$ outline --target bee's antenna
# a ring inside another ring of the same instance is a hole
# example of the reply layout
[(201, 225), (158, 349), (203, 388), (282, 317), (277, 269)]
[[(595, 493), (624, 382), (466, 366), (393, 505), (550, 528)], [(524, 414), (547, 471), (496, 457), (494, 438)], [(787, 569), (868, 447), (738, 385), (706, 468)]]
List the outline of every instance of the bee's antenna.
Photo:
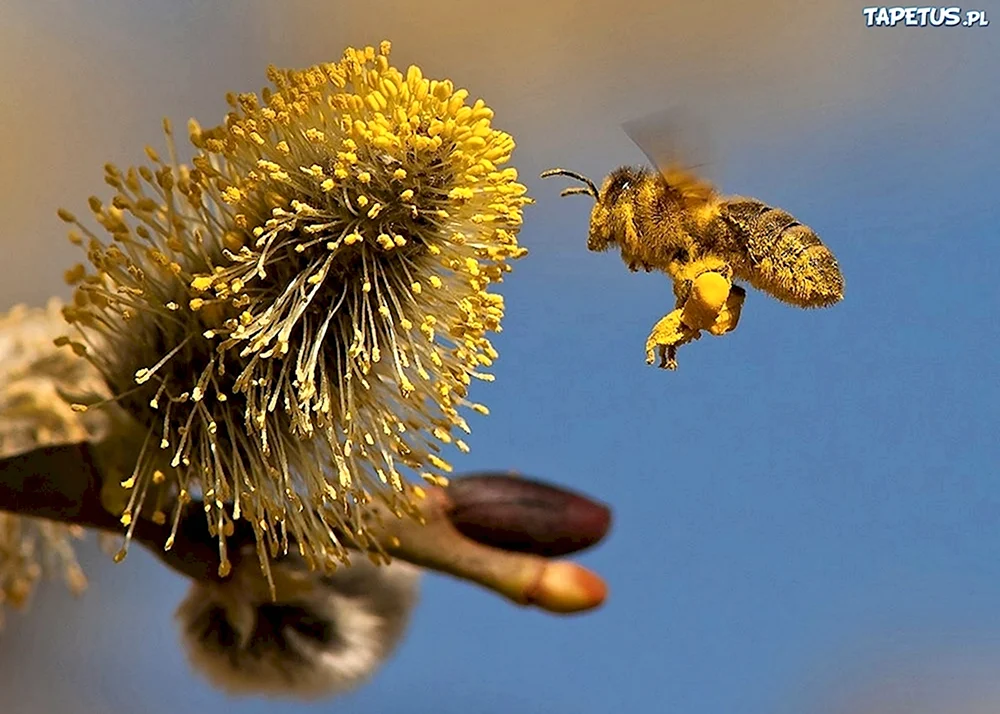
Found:
[(595, 184), (588, 177), (576, 172), (559, 168), (555, 168), (543, 172), (539, 177), (546, 178), (558, 175), (568, 176), (584, 183), (586, 187), (577, 187), (565, 189), (560, 195), (564, 196), (578, 194), (584, 194), (592, 196), (595, 200), (599, 200), (599, 193)]
[(593, 190), (589, 187), (572, 187), (564, 189), (562, 192), (561, 190), (560, 196), (576, 195), (577, 194), (593, 195)]

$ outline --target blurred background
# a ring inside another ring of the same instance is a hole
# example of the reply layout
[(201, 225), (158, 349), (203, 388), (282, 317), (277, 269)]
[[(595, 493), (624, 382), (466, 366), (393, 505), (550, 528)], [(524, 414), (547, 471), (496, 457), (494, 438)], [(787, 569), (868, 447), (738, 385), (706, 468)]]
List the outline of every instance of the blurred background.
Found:
[[(0, 184), (1, 306), (68, 295), (62, 271), (81, 259), (54, 213), (59, 205), (85, 215), (88, 195), (107, 196), (101, 165), (141, 163), (144, 144), (161, 146), (160, 117), (214, 124), (225, 115), (225, 91), (259, 91), (267, 64), (298, 67), (339, 58), (344, 48), (391, 39), (395, 65), (420, 64), (426, 76), (452, 79), (495, 108), (495, 124), (516, 136), (515, 164), (538, 202), (528, 209), (522, 241), (531, 251), (503, 285), (508, 307), (495, 381), (474, 393), (493, 413), (477, 420), (461, 469), (513, 469), (587, 492), (614, 505), (616, 524), (605, 544), (580, 559), (610, 581), (610, 602), (595, 614), (561, 619), (519, 609), (470, 585), (432, 576), (403, 649), (368, 687), (346, 697), (309, 706), (252, 700), (237, 703), (245, 712), (631, 712), (896, 714), (996, 712), (1000, 705), (1000, 529), (998, 330), (998, 160), (1000, 3), (976, 0), (994, 19), (986, 28), (866, 28), (861, 4), (839, 0), (719, 2), (669, 0), (453, 2), (434, 0), (196, 2), (192, 0), (5, 0), (0, 7)], [(586, 252), (588, 201), (557, 197), (564, 184), (535, 178), (545, 168), (562, 164), (598, 179), (620, 164), (645, 161), (620, 124), (671, 107), (680, 107), (710, 128), (711, 173), (725, 192), (756, 196), (788, 210), (815, 229), (835, 252), (846, 276), (846, 300), (831, 310), (804, 312), (751, 292), (738, 331), (685, 347), (675, 374), (645, 366), (643, 343), (652, 324), (673, 306), (666, 276), (629, 273), (616, 255)], [(137, 550), (118, 567), (90, 539), (82, 554), (92, 585), (79, 601), (47, 583), (24, 616), (12, 612), (0, 637), (0, 684), (4, 714), (204, 711), (232, 706), (189, 670), (178, 644), (172, 614), (187, 585)]]

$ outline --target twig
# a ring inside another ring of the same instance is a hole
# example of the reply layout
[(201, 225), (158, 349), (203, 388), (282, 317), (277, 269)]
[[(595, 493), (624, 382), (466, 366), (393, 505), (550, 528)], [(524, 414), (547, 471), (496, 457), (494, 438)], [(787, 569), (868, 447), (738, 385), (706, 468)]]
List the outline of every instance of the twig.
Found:
[[(419, 504), (420, 520), (397, 517), (384, 507), (372, 504), (371, 525), (380, 545), (390, 556), (482, 585), (521, 605), (535, 605), (550, 612), (565, 613), (589, 610), (602, 604), (607, 589), (599, 577), (575, 563), (551, 560), (547, 555), (575, 552), (602, 540), (611, 522), (609, 509), (581, 496), (536, 482), (498, 474), (479, 476), (456, 489), (428, 488)], [(41, 447), (0, 460), (0, 510), (120, 534), (122, 524), (103, 507), (100, 496), (103, 476), (90, 443)], [(192, 501), (182, 515), (171, 550), (163, 549), (171, 528), (140, 517), (132, 537), (172, 569), (198, 581), (219, 580), (217, 538), (210, 533), (199, 501)], [(238, 520), (228, 548), (235, 571), (237, 559), (253, 552), (254, 534), (249, 522)], [(554, 550), (552, 534), (560, 535), (562, 545)], [(511, 534), (521, 534), (514, 546)]]

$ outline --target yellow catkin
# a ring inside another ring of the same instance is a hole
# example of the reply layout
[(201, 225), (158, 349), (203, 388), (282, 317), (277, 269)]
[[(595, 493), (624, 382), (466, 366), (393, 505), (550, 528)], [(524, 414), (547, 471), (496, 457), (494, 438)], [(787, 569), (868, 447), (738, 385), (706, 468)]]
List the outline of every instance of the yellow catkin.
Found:
[(84, 235), (91, 271), (71, 270), (78, 296), (66, 317), (86, 334), (99, 336), (107, 348), (87, 354), (116, 394), (131, 393), (122, 403), (153, 435), (136, 470), (128, 514), (139, 512), (147, 485), (157, 478), (181, 492), (203, 491), (208, 520), (224, 542), (227, 522), (238, 516), (253, 524), (264, 561), (288, 532), (311, 561), (321, 564), (348, 557), (330, 528), (356, 532), (367, 504), (375, 497), (404, 512), (411, 506), (403, 475), (426, 474), (440, 480), (453, 467), (436, 454), (443, 444), (455, 449), (451, 429), (469, 430), (460, 410), (487, 411), (465, 400), (471, 380), (497, 356), (487, 335), (500, 329), (504, 303), (494, 291), (512, 262), (527, 253), (515, 240), (528, 197), (509, 162), (515, 141), (491, 125), (492, 110), (448, 81), (428, 80), (416, 66), (402, 72), (389, 64), (389, 43), (374, 48), (348, 49), (340, 61), (300, 70), (268, 69), (272, 88), (261, 95), (231, 95), (232, 110), (223, 125), (209, 129), (190, 123), (194, 169), (165, 163), (157, 156), (152, 167), (109, 172), (109, 184), (118, 191), (107, 204), (93, 203), (94, 219), (107, 235), (102, 239), (64, 210), (59, 215)]

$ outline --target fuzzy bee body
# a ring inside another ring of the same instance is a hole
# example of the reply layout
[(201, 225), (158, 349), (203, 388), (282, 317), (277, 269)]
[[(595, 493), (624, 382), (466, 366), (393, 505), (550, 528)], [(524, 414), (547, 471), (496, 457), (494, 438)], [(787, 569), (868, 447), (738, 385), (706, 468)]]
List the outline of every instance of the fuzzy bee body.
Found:
[(771, 295), (784, 302), (805, 308), (831, 306), (842, 299), (844, 286), (842, 274), (834, 256), (811, 228), (800, 223), (789, 213), (752, 198), (729, 198), (719, 205), (719, 218), (731, 236), (732, 248), (726, 256), (734, 270), (734, 274), (755, 288)]
[(655, 169), (624, 166), (610, 173), (600, 188), (583, 175), (562, 169), (547, 170), (541, 177), (564, 175), (581, 181), (585, 186), (565, 189), (561, 195), (587, 194), (596, 200), (590, 218), (588, 249), (600, 252), (616, 246), (630, 270), (663, 271), (673, 279), (677, 308), (657, 323), (647, 343), (647, 361), (653, 362), (653, 348), (661, 350), (661, 367), (676, 368), (675, 352), (678, 346), (699, 338), (702, 329), (718, 336), (735, 329), (746, 292), (732, 281), (742, 281), (786, 303), (804, 308), (826, 307), (843, 299), (843, 278), (836, 259), (814, 231), (783, 210), (752, 198), (721, 196), (710, 182), (670, 164)]
[(624, 262), (633, 270), (661, 270), (677, 281), (693, 262), (715, 257), (732, 268), (732, 276), (782, 301), (804, 308), (829, 306), (842, 299), (843, 279), (835, 258), (814, 231), (784, 211), (752, 198), (718, 196), (711, 184), (681, 171), (658, 173), (642, 168), (622, 167), (608, 176), (592, 211), (588, 247), (595, 252), (618, 246)]

